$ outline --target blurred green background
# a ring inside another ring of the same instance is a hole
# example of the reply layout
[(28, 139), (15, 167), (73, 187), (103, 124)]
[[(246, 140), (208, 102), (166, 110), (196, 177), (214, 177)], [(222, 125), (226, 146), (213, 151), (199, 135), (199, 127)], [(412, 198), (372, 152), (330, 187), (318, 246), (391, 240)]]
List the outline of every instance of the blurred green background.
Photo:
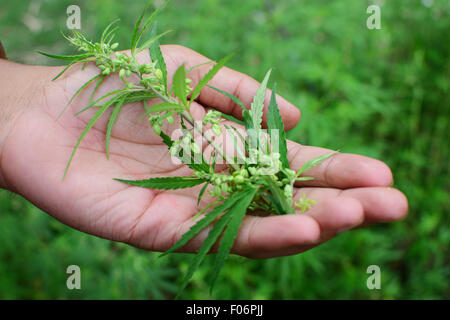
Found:
[[(223, 299), (419, 299), (450, 298), (449, 157), (449, 124), (450, 108), (448, 94), (450, 82), (449, 35), (450, 31), (449, 0), (340, 1), (258, 0), (173, 0), (159, 19), (159, 30), (174, 29), (162, 42), (185, 45), (213, 59), (219, 59), (235, 49), (238, 53), (227, 65), (260, 80), (268, 68), (274, 67), (273, 77), (281, 94), (301, 108), (303, 115), (300, 125), (289, 133), (289, 138), (299, 142), (375, 157), (388, 163), (394, 172), (395, 186), (406, 194), (410, 203), (410, 214), (404, 221), (348, 232), (313, 250), (296, 256), (264, 260), (252, 260), (234, 256), (230, 258), (211, 296), (208, 289), (208, 262), (198, 271), (183, 297), (198, 299), (218, 298)], [(57, 299), (87, 298), (100, 299), (171, 299), (192, 256), (180, 254), (165, 257), (87, 235), (64, 226), (17, 195), (0, 191), (0, 298)], [(66, 31), (66, 7), (75, 3), (81, 7), (82, 31), (93, 38), (111, 21), (119, 17), (122, 24), (117, 36), (124, 49), (133, 25), (145, 1), (127, 0), (118, 1), (40, 0), (0, 1), (0, 37), (11, 60), (32, 64), (50, 64), (54, 61), (35, 54), (36, 50), (58, 53), (71, 53), (59, 30)], [(69, 291), (66, 287), (66, 267), (71, 264), (80, 265), (82, 272), (82, 290)], [(381, 6), (381, 30), (366, 29), (366, 8), (373, 3)], [(368, 290), (366, 268), (373, 264), (381, 266), (381, 290)]]

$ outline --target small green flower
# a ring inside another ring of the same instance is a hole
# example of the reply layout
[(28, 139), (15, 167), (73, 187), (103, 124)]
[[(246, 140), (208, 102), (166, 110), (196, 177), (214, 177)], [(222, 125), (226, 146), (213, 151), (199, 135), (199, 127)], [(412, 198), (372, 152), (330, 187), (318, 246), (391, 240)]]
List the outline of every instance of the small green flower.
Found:
[(244, 182), (245, 180), (245, 179), (242, 175), (238, 175), (234, 177), (234, 180), (236, 184), (240, 184)]

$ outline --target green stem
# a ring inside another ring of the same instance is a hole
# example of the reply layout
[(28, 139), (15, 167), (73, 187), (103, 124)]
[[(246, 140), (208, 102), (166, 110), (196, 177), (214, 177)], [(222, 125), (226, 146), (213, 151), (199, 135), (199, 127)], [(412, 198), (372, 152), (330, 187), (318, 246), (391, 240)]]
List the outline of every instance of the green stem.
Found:
[[(232, 166), (234, 170), (238, 170), (241, 169), (232, 162), (230, 160), (226, 155), (221, 148), (216, 145), (213, 140), (206, 136), (203, 131), (196, 126), (193, 118), (188, 111), (184, 111), (181, 113), (181, 117), (187, 121), (197, 132), (199, 132), (206, 141), (224, 158), (226, 162)], [(151, 86), (148, 86), (148, 90), (149, 88), (157, 97), (166, 102), (173, 103), (174, 101), (168, 97), (165, 96)], [(136, 72), (136, 73), (141, 80), (143, 79), (142, 75), (140, 73)]]

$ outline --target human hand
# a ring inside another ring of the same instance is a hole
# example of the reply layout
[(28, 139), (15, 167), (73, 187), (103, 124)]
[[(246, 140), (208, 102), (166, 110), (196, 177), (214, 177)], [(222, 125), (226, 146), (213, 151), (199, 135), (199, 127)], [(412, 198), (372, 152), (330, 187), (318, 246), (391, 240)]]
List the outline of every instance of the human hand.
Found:
[[(32, 82), (18, 99), (9, 99), (0, 106), (11, 115), (0, 136), (0, 183), (5, 187), (20, 194), (63, 223), (82, 231), (149, 250), (166, 251), (195, 223), (192, 218), (208, 200), (197, 206), (196, 189), (162, 191), (141, 188), (120, 183), (112, 178), (143, 178), (172, 175), (190, 175), (190, 169), (173, 163), (164, 145), (145, 120), (139, 120), (144, 110), (140, 104), (127, 105), (121, 113), (113, 130), (110, 145), (110, 159), (106, 160), (104, 139), (108, 116), (101, 118), (83, 141), (73, 160), (66, 178), (62, 181), (65, 166), (82, 130), (92, 115), (92, 109), (73, 118), (74, 113), (86, 106), (91, 94), (86, 90), (78, 96), (59, 120), (55, 120), (70, 98), (81, 85), (97, 73), (95, 65), (88, 65), (84, 71), (79, 64), (53, 83), (49, 81), (63, 68), (59, 67), (28, 67), (15, 65), (9, 67), (14, 71), (27, 73)], [(258, 258), (295, 254), (311, 248), (330, 239), (344, 230), (379, 222), (395, 221), (404, 217), (407, 211), (407, 201), (402, 193), (391, 188), (392, 176), (389, 168), (380, 161), (357, 155), (337, 154), (307, 172), (316, 179), (298, 183), (294, 198), (300, 198), (303, 193), (318, 203), (306, 213), (267, 217), (247, 216), (244, 220), (232, 251), (243, 256)], [(211, 85), (237, 95), (248, 107), (258, 86), (257, 82), (240, 73), (225, 68), (211, 81)], [(230, 100), (206, 87), (190, 111), (200, 119), (208, 106), (239, 117), (241, 112)], [(182, 62), (189, 68), (209, 60), (189, 49), (178, 46), (162, 46), (163, 53), (171, 75)], [(304, 146), (291, 142), (288, 146), (291, 168), (296, 171), (308, 160), (331, 151), (320, 148)], [(278, 104), (287, 129), (294, 127), (300, 118), (299, 110), (279, 97)], [(105, 79), (98, 92), (99, 96), (124, 85), (118, 77), (112, 76)], [(204, 230), (182, 249), (186, 252), (193, 252), (199, 248), (208, 231)], [(196, 69), (189, 75), (195, 84), (210, 67), (206, 65)], [(13, 85), (16, 78), (12, 77), (2, 91)], [(143, 54), (138, 58), (149, 60), (148, 55)]]

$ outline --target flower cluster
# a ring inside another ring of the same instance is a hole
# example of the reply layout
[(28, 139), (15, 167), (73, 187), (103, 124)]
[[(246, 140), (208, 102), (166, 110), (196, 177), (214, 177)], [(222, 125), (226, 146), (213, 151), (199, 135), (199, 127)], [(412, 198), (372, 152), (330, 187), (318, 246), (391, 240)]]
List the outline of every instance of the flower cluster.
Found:
[(218, 111), (214, 110), (209, 110), (204, 117), (202, 121), (202, 125), (206, 127), (209, 123), (211, 125), (211, 129), (216, 136), (219, 136), (222, 132), (222, 128), (220, 125), (220, 121), (221, 123), (224, 119), (222, 117), (222, 113)]

